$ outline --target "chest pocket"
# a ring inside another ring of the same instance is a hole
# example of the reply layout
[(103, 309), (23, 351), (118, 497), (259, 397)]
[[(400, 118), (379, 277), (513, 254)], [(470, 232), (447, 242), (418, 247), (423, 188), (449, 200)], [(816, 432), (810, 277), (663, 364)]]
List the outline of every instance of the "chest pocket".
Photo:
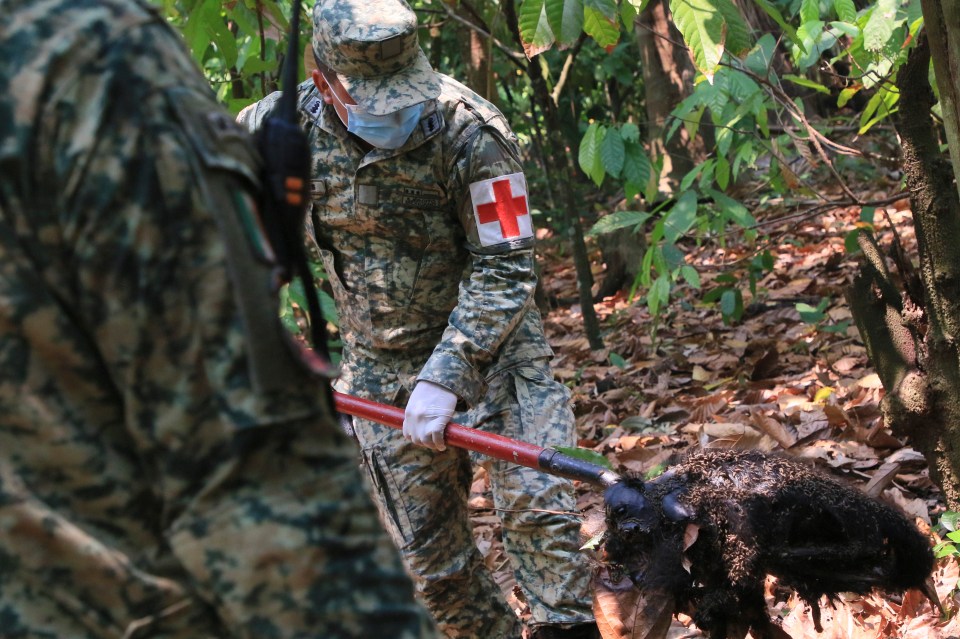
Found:
[(457, 302), (458, 286), (463, 268), (462, 229), (451, 214), (443, 192), (415, 180), (405, 182), (396, 179), (382, 182), (390, 186), (357, 185), (357, 209), (359, 217), (374, 220), (373, 232), (366, 235), (364, 269), (372, 337), (377, 346), (384, 348), (429, 348), (436, 344), (447, 324), (449, 314)]

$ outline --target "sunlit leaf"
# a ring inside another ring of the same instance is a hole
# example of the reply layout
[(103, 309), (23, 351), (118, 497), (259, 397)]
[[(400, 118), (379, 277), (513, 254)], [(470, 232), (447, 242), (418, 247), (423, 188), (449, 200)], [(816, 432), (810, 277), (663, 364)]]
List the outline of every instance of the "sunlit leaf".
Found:
[[(519, 28), (525, 54), (530, 58), (550, 49), (555, 41), (555, 35), (550, 26), (545, 5), (545, 0), (523, 0), (520, 6), (518, 17)], [(564, 0), (551, 0), (555, 2)]]
[(546, 13), (552, 33), (556, 35), (557, 43), (561, 48), (571, 46), (577, 41), (584, 28), (584, 0), (545, 0)]
[(583, 12), (584, 18), (583, 29), (589, 35), (602, 47), (611, 47), (619, 41), (620, 33), (616, 0), (583, 0), (584, 6)]

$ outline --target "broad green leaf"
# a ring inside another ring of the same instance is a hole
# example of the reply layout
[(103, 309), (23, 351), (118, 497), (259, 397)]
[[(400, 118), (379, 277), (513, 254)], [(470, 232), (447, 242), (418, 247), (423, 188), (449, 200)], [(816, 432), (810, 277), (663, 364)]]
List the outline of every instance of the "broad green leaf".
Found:
[(629, 143), (625, 145), (625, 155), (623, 167), (623, 178), (629, 184), (634, 186), (639, 189), (644, 189), (651, 177), (652, 168), (649, 160), (642, 146), (638, 143)]
[(729, 184), (730, 172), (730, 166), (729, 161), (725, 158), (727, 157), (722, 155), (717, 157), (717, 163), (714, 178), (716, 180), (717, 184), (722, 190), (726, 190)]
[(699, 290), (701, 287), (701, 280), (698, 271), (693, 267), (689, 265), (685, 265), (680, 268), (680, 274), (687, 283), (694, 288)]
[(619, 177), (624, 165), (625, 155), (625, 147), (623, 138), (619, 135), (617, 131), (610, 129), (607, 135), (605, 135), (600, 147), (600, 156), (606, 173), (614, 177)]
[(713, 0), (670, 0), (670, 6), (675, 24), (683, 36), (684, 40), (693, 53), (695, 65), (711, 83), (725, 49), (728, 29), (723, 15)]
[(625, 359), (620, 355), (614, 352), (610, 352), (608, 356), (611, 364), (622, 370), (627, 367), (627, 363)]
[(942, 514), (939, 522), (941, 526), (950, 531), (954, 531), (960, 528), (960, 512), (952, 511), (947, 511)]
[(665, 306), (669, 300), (670, 284), (668, 276), (665, 274), (659, 276), (653, 283), (647, 295), (647, 303), (649, 310), (652, 315), (657, 315), (661, 306)]
[(861, 115), (859, 133), (863, 134), (876, 123), (896, 112), (896, 105), (899, 99), (899, 93), (896, 87), (892, 87), (884, 84), (879, 91), (871, 98)]
[(636, 19), (646, 6), (649, 0), (624, 0), (621, 5), (621, 19), (625, 28), (630, 32), (634, 27), (634, 23)]
[(740, 290), (736, 289), (725, 289), (721, 295), (720, 300), (720, 304), (721, 312), (725, 319), (730, 318), (736, 320), (742, 315), (742, 294)]
[(805, 77), (789, 74), (784, 74), (782, 78), (794, 84), (815, 90), (821, 93), (829, 95), (830, 91), (823, 85)]
[(594, 182), (598, 187), (602, 184), (605, 173), (600, 154), (600, 146), (607, 130), (595, 122), (589, 126), (581, 142), (578, 155), (578, 161), (581, 168)]
[(697, 195), (695, 191), (688, 190), (681, 195), (664, 219), (664, 239), (669, 243), (674, 243), (691, 228), (696, 220), (697, 210)]
[(545, 5), (545, 0), (523, 0), (520, 6), (518, 21), (523, 47), (527, 57), (531, 58), (551, 48), (555, 40), (555, 36), (550, 26)]
[(596, 41), (599, 46), (606, 48), (611, 47), (619, 42), (620, 34), (616, 0), (583, 0), (584, 5), (583, 14), (584, 18), (583, 30)]
[(846, 23), (855, 23), (857, 18), (857, 11), (853, 0), (834, 0), (833, 5), (839, 20)]
[(644, 223), (650, 218), (650, 214), (645, 212), (629, 211), (616, 211), (600, 218), (590, 229), (587, 234), (587, 237), (593, 237), (630, 227), (636, 227)]
[(546, 13), (552, 32), (556, 35), (558, 45), (565, 47), (572, 46), (578, 39), (584, 27), (584, 11), (583, 0), (545, 0)]
[(801, 320), (807, 323), (814, 324), (824, 320), (826, 318), (826, 314), (822, 311), (806, 303), (797, 303), (795, 307), (801, 318)]
[(226, 24), (218, 8), (215, 17), (206, 21), (206, 27), (208, 36), (217, 49), (221, 56), (226, 67), (231, 67), (235, 66), (237, 59), (237, 45), (235, 37)]
[(864, 28), (864, 46), (867, 50), (876, 52), (882, 50), (887, 44), (897, 24), (895, 20), (896, 16), (896, 0), (879, 0), (873, 10)]
[(802, 0), (800, 11), (801, 24), (808, 22), (820, 20), (819, 5), (819, 0)]

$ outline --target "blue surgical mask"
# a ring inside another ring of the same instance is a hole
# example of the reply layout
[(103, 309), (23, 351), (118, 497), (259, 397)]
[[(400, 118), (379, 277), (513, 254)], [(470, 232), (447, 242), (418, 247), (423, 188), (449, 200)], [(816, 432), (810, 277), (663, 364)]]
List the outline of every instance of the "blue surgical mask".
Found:
[(348, 113), (347, 130), (375, 147), (383, 149), (396, 149), (401, 147), (409, 138), (419, 121), (426, 103), (419, 103), (385, 115), (373, 115), (363, 110), (357, 105), (348, 105), (343, 103), (333, 90), (330, 90), (334, 97)]

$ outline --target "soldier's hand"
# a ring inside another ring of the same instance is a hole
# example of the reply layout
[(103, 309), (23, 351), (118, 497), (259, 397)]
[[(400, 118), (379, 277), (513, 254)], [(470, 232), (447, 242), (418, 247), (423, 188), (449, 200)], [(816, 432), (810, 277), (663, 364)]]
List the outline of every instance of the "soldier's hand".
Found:
[(405, 409), (402, 435), (413, 443), (441, 451), (445, 450), (444, 437), (444, 429), (454, 413), (458, 399), (455, 394), (443, 387), (428, 381), (419, 381), (413, 391)]

